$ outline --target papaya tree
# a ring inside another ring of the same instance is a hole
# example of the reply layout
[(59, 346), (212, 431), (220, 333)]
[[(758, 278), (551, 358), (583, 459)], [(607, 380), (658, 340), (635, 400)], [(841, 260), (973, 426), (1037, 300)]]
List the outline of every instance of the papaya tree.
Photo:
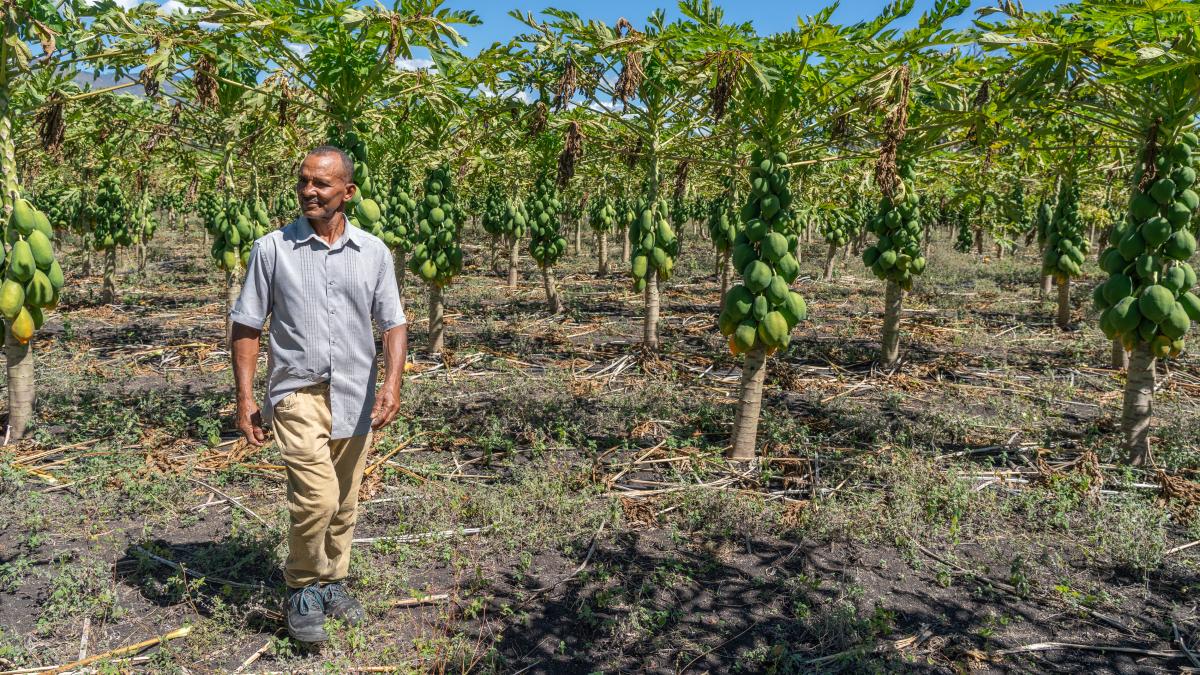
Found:
[(1181, 352), (1192, 321), (1200, 320), (1200, 301), (1191, 289), (1197, 277), (1189, 262), (1197, 246), (1191, 225), (1200, 204), (1195, 185), (1200, 140), (1195, 127), (1200, 108), (1197, 85), (1200, 80), (1200, 7), (1193, 3), (1163, 3), (1151, 11), (1115, 3), (1069, 3), (1049, 12), (1024, 12), (1006, 5), (997, 20), (980, 24), (977, 40), (987, 49), (1004, 49), (1013, 59), (1015, 79), (1008, 92), (1014, 106), (1030, 106), (1083, 123), (1102, 127), (1133, 162), (1124, 217), (1109, 233), (1107, 248), (1100, 255), (1100, 266), (1110, 276), (1092, 296), (1101, 312), (1099, 325), (1107, 337), (1120, 340), (1129, 357), (1121, 418), (1122, 444), (1131, 465), (1153, 463), (1150, 434), (1157, 359), (1172, 359)]

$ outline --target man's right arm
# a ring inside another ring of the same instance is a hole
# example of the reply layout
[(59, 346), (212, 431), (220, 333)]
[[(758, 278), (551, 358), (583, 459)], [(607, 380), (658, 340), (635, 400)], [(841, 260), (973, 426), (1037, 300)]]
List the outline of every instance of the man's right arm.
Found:
[(254, 394), (254, 385), (262, 328), (272, 311), (272, 293), (273, 261), (265, 239), (257, 240), (252, 249), (242, 290), (230, 314), (232, 326), (230, 339), (236, 390), (236, 424), (251, 445), (257, 447), (263, 445), (266, 439), (261, 413)]
[(232, 326), (232, 348), (236, 393), (236, 425), (251, 445), (258, 447), (265, 443), (266, 437), (261, 412), (255, 398), (253, 388), (259, 352), (261, 330), (234, 322)]

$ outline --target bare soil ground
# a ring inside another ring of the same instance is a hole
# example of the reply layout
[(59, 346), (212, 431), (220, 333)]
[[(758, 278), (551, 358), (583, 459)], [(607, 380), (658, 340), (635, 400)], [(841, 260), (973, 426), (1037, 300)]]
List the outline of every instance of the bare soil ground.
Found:
[(832, 283), (818, 283), (824, 244), (806, 244), (802, 290), (812, 311), (787, 352), (771, 358), (760, 437), (763, 459), (750, 469), (723, 461), (739, 370), (714, 327), (718, 281), (707, 241), (692, 235), (663, 298), (660, 354), (640, 352), (641, 302), (618, 273), (598, 280), (590, 244), (558, 269), (566, 314), (547, 316), (540, 281), (526, 257), (516, 292), (489, 271), (486, 252), (471, 246), (469, 267), (447, 293), (448, 350), (440, 358), (425, 354), (424, 288), (407, 284), (414, 363), (406, 382), (403, 417), (377, 440), (364, 490), (351, 584), (371, 615), (363, 627), (331, 626), (332, 641), (314, 650), (287, 639), (278, 620), (286, 526), (284, 474), (274, 447), (252, 453), (231, 431), (232, 379), (222, 338), (222, 281), (197, 234), (161, 230), (144, 275), (123, 267), (118, 304), (98, 304), (100, 277), (80, 275), (82, 254), (69, 255), (68, 294), (35, 340), (39, 397), (34, 438), (0, 451), (0, 667), (7, 671), (65, 664), (189, 627), (187, 636), (92, 664), (105, 672), (411, 672), (554, 673), (1060, 672), (1125, 673), (1199, 671), (1197, 601), (1200, 527), (1195, 520), (1200, 362), (1192, 351), (1161, 369), (1154, 431), (1158, 468), (1139, 472), (1120, 465), (1117, 432), (1122, 383), (1090, 308), (1092, 276), (1077, 283), (1073, 331), (1055, 329), (1051, 301), (1039, 298), (1035, 252), (987, 262), (951, 251), (952, 234), (939, 231), (926, 275), (905, 302), (902, 367), (891, 373), (875, 368), (883, 289), (852, 256)]

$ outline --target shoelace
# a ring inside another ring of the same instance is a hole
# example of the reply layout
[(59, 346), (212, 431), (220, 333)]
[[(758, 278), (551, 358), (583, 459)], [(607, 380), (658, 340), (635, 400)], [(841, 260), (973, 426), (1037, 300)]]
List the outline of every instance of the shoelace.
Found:
[(315, 608), (323, 608), (325, 601), (315, 585), (311, 585), (303, 588), (290, 597), (290, 604), (302, 615), (306, 615)]
[(331, 604), (342, 599), (348, 599), (349, 596), (343, 584), (339, 582), (335, 582), (325, 585), (322, 589), (325, 601)]

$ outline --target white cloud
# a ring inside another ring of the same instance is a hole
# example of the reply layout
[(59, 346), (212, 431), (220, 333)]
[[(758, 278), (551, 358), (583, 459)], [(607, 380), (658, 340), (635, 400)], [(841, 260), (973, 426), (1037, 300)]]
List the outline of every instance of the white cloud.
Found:
[(179, 0), (166, 0), (160, 7), (158, 11), (163, 15), (187, 14), (205, 11), (203, 7), (187, 5)]
[[(123, 9), (128, 10), (142, 4), (143, 0), (115, 0), (115, 4), (116, 4)], [(90, 6), (97, 4), (100, 0), (84, 0), (84, 4)]]
[(397, 58), (396, 63), (397, 69), (404, 71), (413, 71), (427, 69), (432, 69), (434, 62), (429, 59), (423, 59), (417, 58), (413, 59), (403, 58)]
[(287, 48), (300, 57), (306, 56), (312, 49), (310, 45), (285, 41), (284, 44)]

